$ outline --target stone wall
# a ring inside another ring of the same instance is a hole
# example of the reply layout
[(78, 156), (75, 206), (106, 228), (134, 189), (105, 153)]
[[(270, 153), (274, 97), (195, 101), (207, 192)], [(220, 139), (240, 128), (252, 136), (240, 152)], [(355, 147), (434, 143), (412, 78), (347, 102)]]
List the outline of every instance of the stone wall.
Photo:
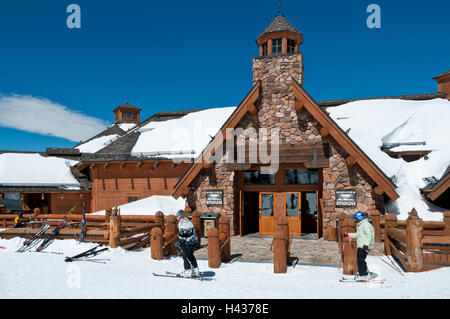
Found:
[[(382, 210), (383, 201), (373, 191), (376, 185), (372, 179), (364, 172), (357, 163), (349, 167), (346, 163), (346, 159), (348, 155), (345, 151), (331, 136), (326, 139), (330, 146), (330, 150), (329, 167), (323, 169), (323, 195), (324, 211), (323, 222), (324, 228), (336, 228), (336, 217), (343, 212), (352, 215), (357, 211), (369, 212), (371, 210), (377, 209)], [(356, 189), (356, 195), (357, 207), (336, 207), (336, 199), (335, 195), (336, 191), (342, 189)]]

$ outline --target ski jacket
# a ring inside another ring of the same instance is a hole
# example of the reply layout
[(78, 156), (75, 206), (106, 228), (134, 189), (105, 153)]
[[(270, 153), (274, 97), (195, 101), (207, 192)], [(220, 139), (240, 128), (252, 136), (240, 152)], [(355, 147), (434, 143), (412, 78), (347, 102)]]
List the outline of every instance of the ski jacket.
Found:
[(350, 233), (348, 234), (350, 238), (356, 238), (357, 240), (357, 247), (359, 248), (363, 248), (363, 246), (367, 246), (369, 250), (373, 248), (374, 242), (374, 229), (370, 222), (369, 223), (368, 219), (364, 219), (357, 224), (357, 231), (354, 233)]
[(179, 241), (180, 245), (183, 250), (186, 248), (194, 249), (197, 247), (198, 241), (197, 235), (194, 227), (192, 223), (189, 219), (185, 218), (183, 218), (179, 221), (178, 225)]

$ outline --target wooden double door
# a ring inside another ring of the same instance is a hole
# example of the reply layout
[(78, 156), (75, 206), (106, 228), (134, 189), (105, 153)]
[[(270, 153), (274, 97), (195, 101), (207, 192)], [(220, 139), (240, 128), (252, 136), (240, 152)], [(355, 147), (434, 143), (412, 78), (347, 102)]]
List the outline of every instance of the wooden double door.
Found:
[(240, 196), (241, 200), (240, 211), (240, 227), (241, 234), (245, 234), (255, 232), (259, 232), (260, 235), (273, 235), (275, 230), (277, 217), (282, 216), (286, 216), (289, 222), (289, 230), (291, 236), (301, 236), (302, 233), (315, 233), (317, 228), (317, 214), (318, 192), (312, 191), (310, 192), (241, 192)]

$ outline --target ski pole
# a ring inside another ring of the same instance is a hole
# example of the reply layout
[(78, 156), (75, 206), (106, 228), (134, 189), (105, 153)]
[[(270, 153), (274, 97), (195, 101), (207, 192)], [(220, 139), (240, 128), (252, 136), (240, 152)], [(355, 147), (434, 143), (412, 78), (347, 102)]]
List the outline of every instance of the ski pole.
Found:
[[(393, 269), (400, 273), (403, 277), (404, 275), (404, 273), (396, 267), (395, 267), (392, 265), (388, 263), (383, 259), (381, 257), (374, 253), (371, 254), (374, 256), (375, 256), (383, 262), (389, 266)], [(367, 250), (366, 251), (369, 255), (369, 251)]]

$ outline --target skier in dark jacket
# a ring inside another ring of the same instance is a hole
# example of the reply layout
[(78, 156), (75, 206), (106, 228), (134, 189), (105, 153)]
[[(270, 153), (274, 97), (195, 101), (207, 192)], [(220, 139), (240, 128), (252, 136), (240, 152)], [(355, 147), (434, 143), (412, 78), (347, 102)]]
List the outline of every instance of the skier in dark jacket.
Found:
[(186, 218), (184, 210), (179, 210), (176, 215), (178, 222), (178, 227), (179, 239), (176, 246), (181, 248), (184, 265), (184, 270), (181, 276), (188, 277), (196, 277), (200, 276), (196, 259), (194, 255), (194, 251), (196, 250), (198, 243), (197, 235), (194, 227), (190, 220)]

